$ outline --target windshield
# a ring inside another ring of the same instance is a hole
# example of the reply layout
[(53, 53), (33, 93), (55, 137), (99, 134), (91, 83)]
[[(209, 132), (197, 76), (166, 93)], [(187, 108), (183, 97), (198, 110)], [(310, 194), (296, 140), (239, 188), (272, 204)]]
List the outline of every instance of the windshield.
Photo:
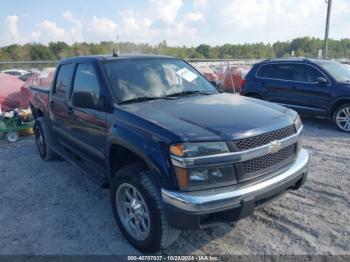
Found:
[(331, 61), (317, 61), (316, 63), (331, 75), (336, 81), (341, 82), (350, 82), (350, 68), (345, 65), (337, 62)]
[(137, 98), (158, 98), (167, 97), (178, 94), (209, 94), (218, 93), (215, 87), (210, 83), (201, 75), (185, 62), (177, 59), (148, 59), (125, 59), (105, 62), (105, 68), (109, 82), (117, 98), (119, 103), (131, 100), (136, 101), (142, 101)]

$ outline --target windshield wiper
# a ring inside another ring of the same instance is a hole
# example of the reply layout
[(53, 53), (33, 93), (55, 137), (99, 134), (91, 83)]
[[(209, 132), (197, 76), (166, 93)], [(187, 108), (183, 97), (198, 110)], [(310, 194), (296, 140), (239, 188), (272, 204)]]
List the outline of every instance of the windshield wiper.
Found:
[(196, 94), (206, 95), (210, 95), (213, 93), (206, 93), (202, 91), (197, 90), (194, 90), (190, 91), (184, 91), (180, 92), (167, 95), (166, 97), (176, 97), (189, 95)]
[(139, 97), (126, 100), (123, 101), (118, 103), (119, 105), (124, 104), (138, 102), (148, 101), (160, 99), (168, 99), (165, 97), (150, 97), (146, 96), (144, 97)]

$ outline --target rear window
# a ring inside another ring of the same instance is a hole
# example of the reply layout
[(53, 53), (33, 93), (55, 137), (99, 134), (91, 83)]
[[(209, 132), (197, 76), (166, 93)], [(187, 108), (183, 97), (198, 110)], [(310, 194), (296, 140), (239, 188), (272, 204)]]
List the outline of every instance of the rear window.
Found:
[(68, 93), (73, 72), (73, 64), (64, 64), (59, 67), (59, 69), (58, 74), (56, 80), (55, 86), (54, 93), (55, 96), (61, 98), (65, 98), (67, 93)]
[(292, 64), (268, 64), (270, 65), (265, 65), (261, 66), (257, 74), (260, 77), (276, 79), (289, 80), (293, 80), (294, 74), (294, 68)]

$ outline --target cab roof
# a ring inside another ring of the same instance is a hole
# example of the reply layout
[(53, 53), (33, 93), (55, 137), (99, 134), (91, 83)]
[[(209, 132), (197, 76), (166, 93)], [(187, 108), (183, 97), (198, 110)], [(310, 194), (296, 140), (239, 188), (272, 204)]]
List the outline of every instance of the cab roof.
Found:
[(116, 56), (110, 55), (99, 55), (83, 56), (71, 57), (63, 59), (60, 63), (65, 63), (86, 62), (107, 61), (115, 60), (126, 59), (156, 59), (154, 58), (163, 59), (177, 59), (174, 57), (162, 55), (146, 54), (123, 54), (121, 55)]

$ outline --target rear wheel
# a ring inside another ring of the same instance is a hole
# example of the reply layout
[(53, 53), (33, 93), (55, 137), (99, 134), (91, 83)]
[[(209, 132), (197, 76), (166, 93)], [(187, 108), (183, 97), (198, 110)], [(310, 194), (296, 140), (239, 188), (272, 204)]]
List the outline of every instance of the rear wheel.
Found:
[(159, 191), (150, 178), (147, 170), (142, 164), (132, 164), (118, 170), (112, 180), (111, 189), (111, 201), (113, 214), (120, 230), (128, 241), (136, 248), (143, 252), (150, 253), (155, 252), (172, 244), (178, 238), (180, 231), (169, 226), (162, 206), (161, 196)]
[(339, 129), (346, 132), (350, 132), (350, 104), (345, 104), (341, 106), (334, 112), (333, 119), (334, 123), (336, 124)]
[(52, 142), (48, 128), (46, 122), (44, 118), (41, 117), (36, 119), (34, 125), (33, 129), (35, 137), (36, 145), (39, 153), (42, 158), (43, 159), (48, 161), (54, 159), (58, 157), (56, 153), (52, 150)]

